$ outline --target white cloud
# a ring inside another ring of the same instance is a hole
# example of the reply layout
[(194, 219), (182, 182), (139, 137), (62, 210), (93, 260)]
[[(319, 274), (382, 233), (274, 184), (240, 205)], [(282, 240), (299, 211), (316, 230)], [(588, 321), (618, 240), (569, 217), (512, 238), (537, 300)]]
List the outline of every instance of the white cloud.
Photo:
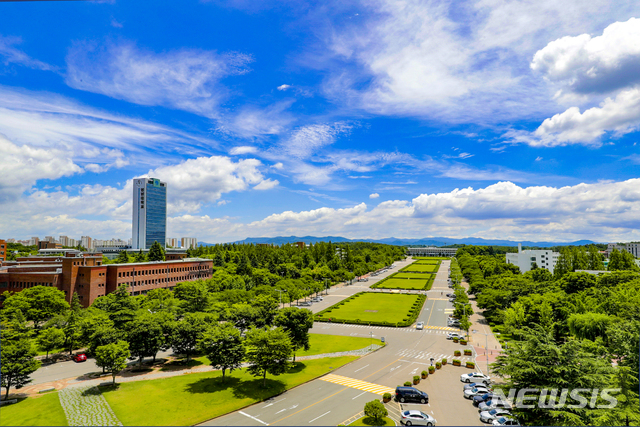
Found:
[(238, 147), (233, 147), (229, 152), (229, 154), (233, 155), (237, 155), (252, 154), (257, 152), (258, 151), (257, 147), (249, 146), (236, 146)]
[(566, 82), (568, 89), (579, 94), (590, 93), (604, 93), (629, 86), (640, 81), (640, 45), (637, 41), (640, 37), (640, 19), (632, 18), (625, 22), (615, 22), (604, 29), (601, 36), (593, 37), (587, 33), (572, 37), (567, 36), (553, 41), (535, 54), (530, 68), (541, 73), (551, 80)]
[(162, 53), (157, 53), (140, 49), (132, 43), (107, 43), (104, 47), (93, 43), (77, 43), (69, 51), (67, 58), (67, 70), (66, 83), (72, 87), (143, 105), (156, 105), (188, 111), (211, 118), (219, 117), (218, 106), (228, 96), (228, 90), (219, 82), (222, 78), (247, 72), (246, 66), (251, 60), (250, 56), (236, 53), (222, 54), (210, 51), (184, 49)]
[(295, 121), (295, 117), (286, 110), (292, 105), (293, 100), (288, 100), (276, 103), (265, 108), (260, 108), (253, 106), (245, 106), (233, 114), (222, 117), (218, 120), (219, 124), (217, 131), (228, 134), (245, 138), (260, 137), (270, 135), (277, 135), (285, 131), (290, 124)]
[(539, 156), (535, 158), (535, 161), (539, 161), (543, 160), (543, 157)]
[(2, 58), (5, 65), (11, 64), (12, 63), (22, 65), (30, 68), (48, 71), (57, 71), (58, 68), (54, 66), (32, 58), (14, 46), (22, 43), (22, 39), (18, 37), (4, 37), (0, 34), (0, 58)]
[(292, 87), (290, 86), (292, 85), (285, 84), (283, 84), (279, 86), (276, 88), (280, 91), (284, 91)]
[(268, 190), (274, 188), (279, 185), (279, 181), (275, 180), (267, 179), (262, 181), (258, 184), (253, 187), (254, 190)]
[(373, 193), (369, 195), (369, 198), (372, 199), (376, 199), (380, 197), (381, 196), (377, 193)]
[(282, 142), (279, 149), (287, 156), (293, 157), (297, 159), (305, 159), (316, 153), (319, 150), (334, 143), (338, 134), (349, 132), (353, 126), (343, 122), (337, 122), (333, 124), (321, 124), (309, 125), (296, 129), (291, 136)]

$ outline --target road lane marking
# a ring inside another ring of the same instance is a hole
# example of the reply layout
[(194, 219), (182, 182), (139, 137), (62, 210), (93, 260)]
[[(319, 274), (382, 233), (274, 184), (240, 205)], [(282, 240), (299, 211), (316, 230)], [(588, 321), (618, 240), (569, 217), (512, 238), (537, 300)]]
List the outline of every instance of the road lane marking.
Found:
[(389, 387), (363, 381), (351, 378), (333, 374), (329, 374), (325, 376), (320, 378), (320, 380), (342, 385), (360, 390), (366, 391), (377, 394), (382, 395), (386, 393), (394, 393), (395, 389)]
[(329, 411), (317, 417), (312, 420), (309, 421), (309, 423), (310, 423), (324, 416), (325, 415), (326, 415), (332, 411)]
[[(429, 324), (429, 323), (431, 316), (433, 313), (433, 309), (435, 305), (435, 301), (434, 301), (432, 305), (430, 310), (430, 314), (428, 319), (426, 323), (427, 323), (428, 326)], [(429, 299), (431, 300), (436, 300), (434, 299)]]
[(346, 390), (350, 388), (346, 387), (341, 390), (328, 396), (327, 397), (316, 402), (298, 411), (280, 419), (271, 423), (271, 425), (273, 425), (305, 410), (322, 402)]
[(400, 360), (402, 358), (398, 358), (392, 362), (369, 375), (365, 377), (365, 379), (370, 377), (377, 373), (378, 372), (384, 369)]
[(256, 421), (259, 422), (264, 425), (267, 426), (268, 424), (261, 420), (248, 414), (241, 411), (239, 411), (239, 413)]
[(352, 398), (352, 400), (354, 400), (359, 397), (368, 392), (364, 391), (363, 392)]
[(358, 369), (353, 372), (357, 372), (369, 366), (369, 364), (365, 365), (365, 366)]
[(270, 403), (263, 407), (263, 409), (273, 405), (277, 403), (282, 402), (284, 400), (286, 400), (286, 398), (284, 398), (280, 400), (275, 402)]

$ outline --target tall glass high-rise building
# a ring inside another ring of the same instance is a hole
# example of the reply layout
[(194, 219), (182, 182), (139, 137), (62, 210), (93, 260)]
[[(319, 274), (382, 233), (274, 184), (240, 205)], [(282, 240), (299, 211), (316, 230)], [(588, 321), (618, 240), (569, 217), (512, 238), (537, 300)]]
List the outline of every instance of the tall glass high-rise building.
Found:
[(140, 179), (134, 179), (133, 192), (133, 224), (132, 247), (135, 249), (149, 249), (156, 240), (161, 246), (165, 247), (166, 237), (166, 196), (167, 184), (155, 178), (144, 178)]

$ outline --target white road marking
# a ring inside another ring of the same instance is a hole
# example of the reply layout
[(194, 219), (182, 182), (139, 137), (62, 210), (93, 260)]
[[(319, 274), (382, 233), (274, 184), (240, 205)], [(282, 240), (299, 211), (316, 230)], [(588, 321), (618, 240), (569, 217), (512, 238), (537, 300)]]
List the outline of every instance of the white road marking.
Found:
[(283, 409), (275, 413), (276, 414), (278, 414), (282, 412), (287, 410), (287, 408)]
[(368, 392), (366, 391), (362, 392), (362, 393), (358, 395), (351, 399), (354, 400), (359, 397)]
[(248, 417), (254, 420), (259, 422), (264, 425), (268, 425), (268, 424), (259, 419), (241, 411), (239, 411), (239, 413)]
[(310, 423), (324, 416), (325, 415), (326, 415), (332, 411), (329, 411), (309, 421), (309, 423)]
[(357, 372), (369, 366), (369, 364), (365, 365), (365, 366), (358, 369), (353, 372)]

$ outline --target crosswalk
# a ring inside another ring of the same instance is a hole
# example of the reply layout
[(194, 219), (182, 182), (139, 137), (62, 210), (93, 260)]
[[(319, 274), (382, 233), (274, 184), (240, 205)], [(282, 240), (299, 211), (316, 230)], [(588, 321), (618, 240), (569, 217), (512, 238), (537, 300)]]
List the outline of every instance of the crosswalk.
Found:
[[(368, 330), (388, 330), (410, 332), (416, 332), (439, 333), (446, 334), (452, 331), (456, 332), (460, 332), (459, 328), (446, 327), (442, 326), (424, 326), (424, 330), (419, 330), (415, 329), (415, 324), (410, 328), (397, 328), (393, 327), (371, 326), (366, 325), (346, 324), (338, 324), (332, 323), (331, 326), (336, 327), (334, 326), (349, 328), (364, 328)], [(322, 329), (329, 329), (329, 326), (323, 326)]]
[(412, 359), (429, 361), (432, 357), (436, 361), (440, 361), (445, 358), (450, 362), (455, 358), (462, 361), (473, 360), (473, 356), (455, 356), (455, 357), (451, 354), (446, 354), (434, 352), (428, 352), (423, 350), (413, 349), (403, 349), (396, 352), (396, 355), (404, 359)]
[(382, 395), (385, 393), (389, 393), (394, 394), (396, 389), (364, 381), (338, 375), (333, 374), (329, 374), (319, 379), (321, 380), (353, 388), (360, 390)]

